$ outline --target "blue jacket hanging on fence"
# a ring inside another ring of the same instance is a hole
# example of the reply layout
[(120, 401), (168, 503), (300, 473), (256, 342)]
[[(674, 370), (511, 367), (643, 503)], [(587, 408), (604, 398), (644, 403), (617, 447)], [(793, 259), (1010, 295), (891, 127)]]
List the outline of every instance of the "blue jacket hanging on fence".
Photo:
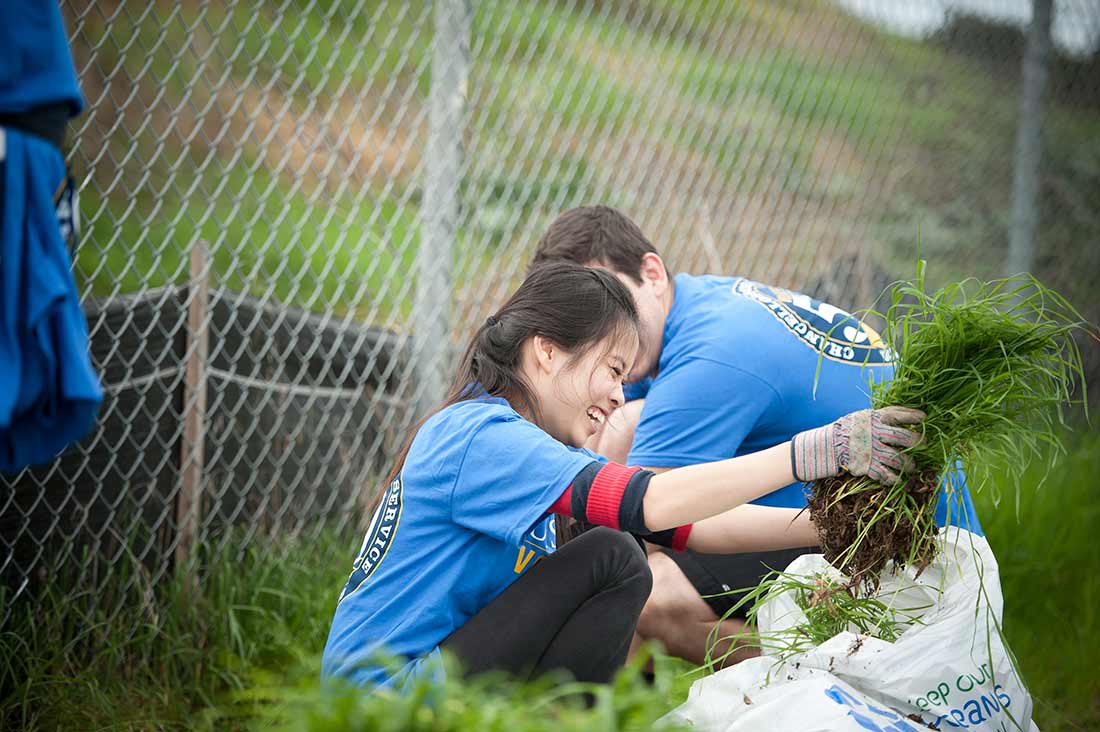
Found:
[(88, 336), (65, 245), (76, 221), (76, 204), (61, 151), (67, 120), (80, 113), (83, 103), (60, 10), (56, 0), (24, 0), (7, 9), (0, 30), (0, 158), (0, 472), (14, 472), (30, 464), (49, 461), (68, 444), (84, 436), (93, 425), (102, 393), (88, 354)]
[(70, 443), (84, 436), (94, 423), (102, 393), (88, 353), (88, 335), (59, 220), (58, 197), (66, 190), (68, 176), (60, 151), (46, 141), (12, 128), (0, 128), (0, 176), (0, 402), (0, 471), (13, 472), (31, 464), (48, 461)]
[(3, 21), (0, 25), (0, 89), (0, 115), (11, 115), (23, 113), (61, 102), (67, 107), (70, 117), (78, 115), (84, 105), (74, 67), (58, 0), (18, 0), (13, 3), (4, 3)]

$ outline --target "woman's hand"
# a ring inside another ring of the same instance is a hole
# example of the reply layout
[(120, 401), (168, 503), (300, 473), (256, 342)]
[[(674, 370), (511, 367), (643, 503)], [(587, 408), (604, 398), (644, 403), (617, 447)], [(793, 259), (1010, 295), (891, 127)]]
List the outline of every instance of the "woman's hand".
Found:
[(926, 415), (920, 410), (892, 406), (876, 410), (864, 410), (845, 415), (832, 424), (795, 435), (791, 443), (792, 470), (797, 480), (810, 481), (839, 474), (843, 470), (858, 476), (866, 476), (886, 485), (896, 484), (899, 480), (898, 473), (908, 468), (910, 460), (899, 451), (914, 446), (923, 438), (905, 426), (919, 424)]

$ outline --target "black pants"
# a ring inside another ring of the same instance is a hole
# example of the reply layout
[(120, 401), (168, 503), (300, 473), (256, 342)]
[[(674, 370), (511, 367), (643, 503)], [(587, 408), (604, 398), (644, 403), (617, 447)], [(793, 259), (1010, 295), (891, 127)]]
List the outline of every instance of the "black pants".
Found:
[[(680, 553), (664, 550), (680, 569), (719, 618), (727, 614), (774, 571), (782, 571), (797, 557), (807, 553), (817, 553), (822, 551), (814, 546), (793, 549), (725, 555), (719, 554), (704, 554), (688, 551)], [(751, 608), (751, 603), (746, 603), (732, 612), (732, 617), (744, 619)]]
[(469, 676), (498, 669), (525, 679), (553, 671), (566, 671), (579, 681), (607, 683), (625, 661), (640, 612), (650, 593), (652, 579), (645, 554), (632, 535), (605, 528), (596, 528), (574, 539), (544, 558), (442, 643), (442, 647), (457, 656)]

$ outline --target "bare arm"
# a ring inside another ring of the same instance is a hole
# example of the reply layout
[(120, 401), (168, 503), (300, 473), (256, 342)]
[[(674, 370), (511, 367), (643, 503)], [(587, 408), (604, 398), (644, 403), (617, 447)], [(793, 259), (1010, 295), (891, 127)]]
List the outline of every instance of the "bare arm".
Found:
[[(819, 543), (817, 530), (805, 509), (761, 506), (746, 504), (694, 523), (686, 548), (696, 552), (729, 554), (765, 551), (814, 546)], [(648, 467), (644, 469), (659, 475), (677, 469), (662, 467)]]
[(687, 541), (687, 548), (697, 552), (730, 554), (748, 552), (767, 551), (816, 545), (818, 541), (817, 530), (811, 521), (808, 510), (750, 505), (742, 505), (721, 514), (695, 523)]
[(653, 476), (643, 500), (644, 520), (648, 528), (655, 532), (695, 522), (721, 514), (795, 481), (792, 469), (790, 442), (785, 443), (754, 453), (720, 461), (676, 468)]
[(901, 451), (918, 443), (922, 435), (907, 428), (918, 423), (926, 416), (918, 410), (893, 406), (875, 410), (864, 410), (846, 415), (829, 425), (799, 433), (793, 437), (795, 448), (788, 442), (754, 453), (725, 460), (677, 468), (652, 477), (642, 502), (643, 520), (650, 531), (660, 531), (713, 517), (797, 480), (809, 481), (847, 471), (853, 475), (865, 475), (885, 485), (896, 484), (908, 458)]

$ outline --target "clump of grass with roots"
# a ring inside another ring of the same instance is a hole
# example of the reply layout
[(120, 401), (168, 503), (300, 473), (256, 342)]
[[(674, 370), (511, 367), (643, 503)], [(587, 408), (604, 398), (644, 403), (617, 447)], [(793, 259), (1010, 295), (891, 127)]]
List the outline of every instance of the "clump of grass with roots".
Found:
[[(886, 322), (884, 337), (897, 356), (893, 379), (872, 386), (872, 406), (900, 405), (921, 409), (928, 415), (921, 425), (924, 441), (906, 451), (913, 462), (896, 486), (886, 486), (868, 478), (845, 474), (815, 482), (809, 504), (825, 558), (857, 585), (863, 582), (872, 591), (887, 567), (926, 567), (935, 555), (937, 530), (935, 515), (941, 480), (956, 498), (963, 490), (953, 466), (963, 465), (972, 489), (979, 490), (987, 482), (989, 465), (1018, 477), (1032, 461), (1047, 461), (1065, 451), (1058, 437), (1066, 406), (1085, 401), (1074, 397), (1075, 384), (1084, 385), (1081, 355), (1074, 336), (1082, 331), (1097, 337), (1068, 301), (1027, 274), (986, 282), (970, 279), (951, 284), (930, 294), (925, 291), (923, 263), (915, 281), (896, 284), (890, 291), (890, 306), (880, 315)], [(1019, 477), (1008, 486), (1019, 496)]]
[[(875, 595), (884, 572), (912, 566), (918, 574), (934, 559), (938, 547), (935, 514), (942, 480), (957, 499), (962, 489), (955, 466), (964, 467), (970, 488), (981, 490), (994, 470), (1019, 502), (1020, 480), (1029, 464), (1047, 462), (1065, 452), (1058, 435), (1065, 430), (1064, 409), (1085, 402), (1082, 359), (1074, 337), (1082, 332), (1097, 340), (1096, 332), (1063, 297), (1027, 274), (988, 282), (968, 279), (927, 294), (922, 262), (915, 281), (896, 283), (889, 291), (890, 305), (884, 312), (867, 311), (885, 320), (884, 339), (895, 355), (894, 379), (872, 386), (872, 406), (900, 405), (921, 409), (928, 415), (921, 425), (923, 442), (906, 451), (912, 462), (896, 486), (886, 486), (868, 478), (846, 474), (814, 482), (808, 508), (818, 530), (824, 557), (838, 572), (805, 576), (777, 572), (746, 594), (730, 614), (745, 607), (751, 625), (767, 601), (790, 592), (807, 617), (805, 623), (765, 637), (719, 638), (720, 624), (715, 626), (709, 647), (730, 649), (706, 659), (710, 669), (720, 668), (734, 650), (731, 640), (756, 643), (771, 655), (787, 658), (817, 646), (845, 630), (890, 641), (920, 619), (922, 608), (903, 608)], [(1074, 397), (1075, 384), (1081, 384), (1082, 396)]]

